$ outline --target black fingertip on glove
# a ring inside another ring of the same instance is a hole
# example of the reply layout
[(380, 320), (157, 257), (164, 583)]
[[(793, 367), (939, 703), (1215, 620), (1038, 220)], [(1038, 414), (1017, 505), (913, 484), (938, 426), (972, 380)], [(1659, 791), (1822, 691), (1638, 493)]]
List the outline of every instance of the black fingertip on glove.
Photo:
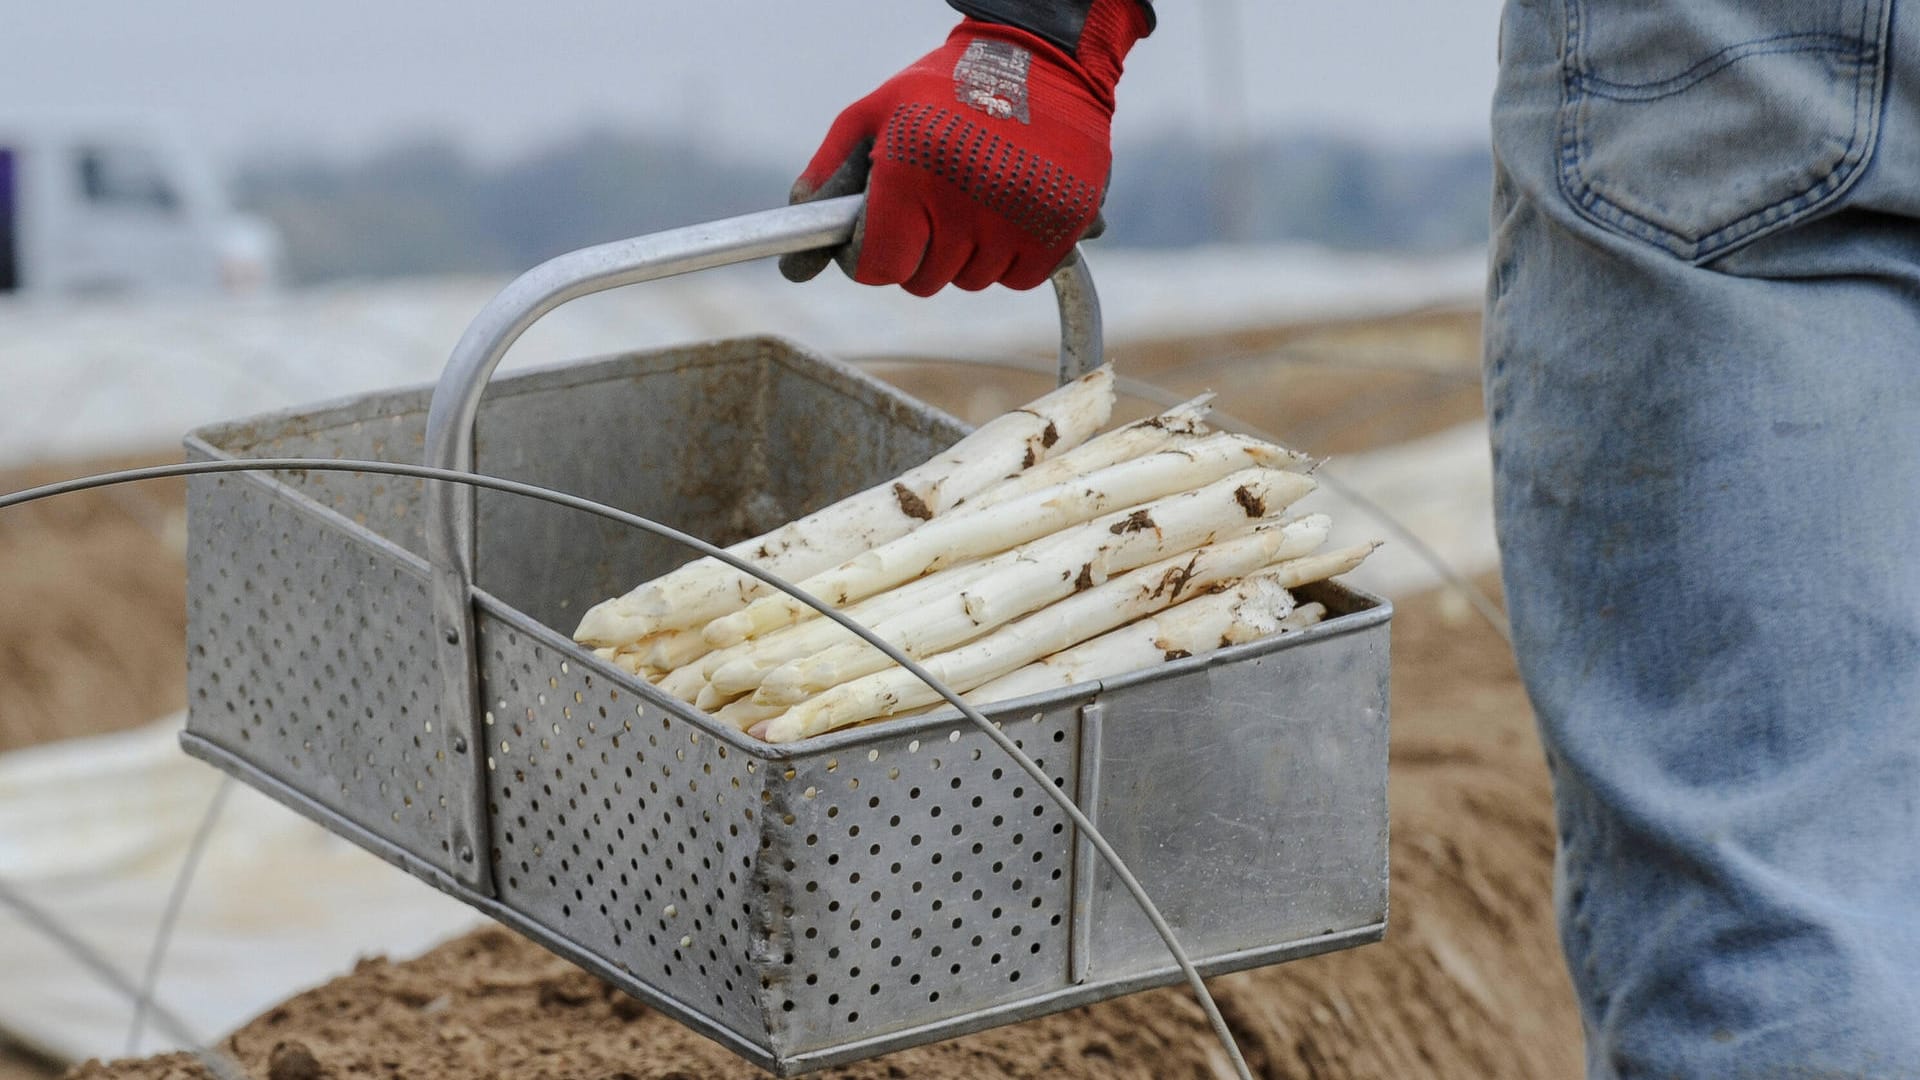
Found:
[[(817, 188), (810, 189), (805, 179), (797, 180), (790, 191), (789, 205), (863, 193), (867, 186), (874, 140), (869, 137), (856, 144), (849, 155), (826, 181)], [(780, 272), (790, 281), (798, 283), (812, 280), (831, 262), (837, 262), (850, 278), (858, 261), (866, 220), (864, 210), (856, 223), (852, 240), (836, 249), (818, 249), (782, 255), (778, 261)]]

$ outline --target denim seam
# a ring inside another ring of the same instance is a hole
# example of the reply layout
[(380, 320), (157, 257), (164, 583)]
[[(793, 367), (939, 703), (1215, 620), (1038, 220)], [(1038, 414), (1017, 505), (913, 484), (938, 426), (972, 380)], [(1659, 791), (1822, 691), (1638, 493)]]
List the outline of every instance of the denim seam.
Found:
[[(1651, 102), (1680, 94), (1743, 59), (1758, 56), (1804, 53), (1837, 53), (1856, 63), (1870, 60), (1874, 51), (1870, 46), (1829, 35), (1795, 35), (1778, 39), (1762, 39), (1725, 49), (1677, 76), (1643, 84), (1620, 83), (1585, 74), (1575, 75), (1577, 83), (1587, 96), (1626, 102)], [(1790, 45), (1785, 41), (1802, 38), (1823, 38), (1822, 42)], [(1775, 47), (1762, 47), (1772, 42)], [(1701, 70), (1707, 63), (1713, 66)]]
[[(1570, 972), (1578, 985), (1588, 987), (1591, 993), (1586, 1004), (1596, 1024), (1612, 1003), (1610, 988), (1616, 980), (1602, 976), (1601, 966), (1607, 959), (1595, 948), (1589, 903), (1590, 884), (1594, 876), (1593, 859), (1588, 849), (1603, 842), (1600, 822), (1587, 821), (1583, 837), (1575, 826), (1556, 821), (1565, 894), (1560, 897), (1564, 921), (1563, 946), (1569, 965), (1590, 969), (1593, 980), (1580, 979), (1578, 972)], [(1555, 776), (1556, 799), (1564, 798), (1562, 778)]]
[[(1581, 163), (1588, 155), (1585, 115), (1587, 103), (1596, 96), (1584, 86), (1589, 77), (1579, 70), (1586, 32), (1580, 0), (1567, 0), (1561, 59), (1563, 97), (1560, 120), (1559, 181), (1563, 195), (1579, 214), (1602, 226), (1653, 245), (1698, 265), (1736, 245), (1815, 214), (1850, 188), (1877, 142), (1878, 114), (1883, 97), (1888, 0), (1863, 0), (1861, 31), (1874, 37), (1858, 44), (1857, 69), (1853, 77), (1852, 125), (1844, 149), (1831, 166), (1819, 165), (1822, 175), (1799, 193), (1756, 209), (1702, 236), (1687, 236), (1655, 223), (1608, 198), (1582, 174)], [(1868, 29), (1869, 17), (1878, 12), (1878, 26)], [(1827, 49), (1795, 49), (1783, 51), (1835, 51)]]

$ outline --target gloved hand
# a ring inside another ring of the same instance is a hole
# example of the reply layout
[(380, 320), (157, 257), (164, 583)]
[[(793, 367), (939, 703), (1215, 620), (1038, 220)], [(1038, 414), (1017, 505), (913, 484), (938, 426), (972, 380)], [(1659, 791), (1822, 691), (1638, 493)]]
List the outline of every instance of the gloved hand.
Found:
[[(1100, 210), (1111, 166), (1110, 129), (1115, 90), (1128, 49), (1152, 30), (1151, 9), (1139, 0), (1048, 1), (1028, 23), (1048, 34), (968, 16), (943, 45), (841, 113), (791, 193), (792, 203), (868, 191), (865, 211), (850, 243), (838, 251), (787, 255), (780, 269), (791, 281), (811, 280), (832, 257), (855, 280), (868, 285), (901, 284), (915, 295), (930, 296), (949, 283), (974, 291), (998, 283), (1024, 290), (1044, 282), (1091, 226)], [(964, 11), (1019, 9), (1019, 3), (957, 3)]]

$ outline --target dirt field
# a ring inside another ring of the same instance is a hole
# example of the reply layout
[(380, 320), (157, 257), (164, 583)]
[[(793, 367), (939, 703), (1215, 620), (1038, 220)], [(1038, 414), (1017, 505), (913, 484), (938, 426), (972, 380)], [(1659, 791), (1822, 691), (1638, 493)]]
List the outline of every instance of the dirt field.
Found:
[[(1432, 595), (1401, 605), (1394, 632), (1392, 923), (1386, 943), (1216, 980), (1213, 987), (1259, 1076), (1295, 1078), (1553, 1078), (1579, 1075), (1579, 1031), (1548, 913), (1552, 836), (1548, 786), (1523, 695), (1500, 639), (1446, 597)], [(318, 1077), (566, 1077), (662, 1080), (758, 1076), (724, 1051), (511, 934), (496, 929), (465, 937), (413, 961), (365, 961), (353, 973), (271, 1010), (228, 1039), (228, 1049), (256, 1075), (282, 1080)], [(182, 696), (179, 488), (152, 488), (133, 496), (85, 496), (0, 519), (0, 750), (58, 736), (129, 726), (178, 706)], [(1133, 352), (1175, 388), (1222, 383), (1223, 375), (1194, 369), (1191, 359), (1225, 347), (1250, 353), (1377, 348), (1384, 369), (1363, 380), (1304, 362), (1288, 367), (1286, 388), (1259, 387), (1274, 413), (1252, 418), (1283, 432), (1318, 423), (1322, 436), (1301, 443), (1320, 453), (1394, 441), (1471, 416), (1479, 395), (1462, 379), (1472, 326), (1459, 316), (1415, 316), (1389, 334), (1372, 324), (1335, 324), (1239, 342), (1166, 343)], [(1183, 992), (1162, 990), (822, 1074), (848, 1078), (1210, 1077), (1225, 1074), (1198, 1009)], [(188, 1058), (173, 1056), (77, 1069), (74, 1076), (154, 1079), (203, 1075)], [(964, 414), (995, 407), (944, 382), (946, 401)], [(51, 1074), (0, 1053), (0, 1080)], [(0, 491), (39, 478), (0, 474)], [(1416, 353), (1432, 365), (1425, 373), (1404, 360)]]
[[(0, 513), (0, 752), (46, 740), (123, 729), (184, 706), (184, 483), (159, 482), (61, 497)], [(105, 461), (0, 473), (0, 490), (11, 491), (103, 469), (150, 463), (146, 461)]]
[[(1118, 372), (1184, 396), (1211, 390), (1217, 393), (1216, 406), (1294, 446), (1321, 455), (1338, 455), (1428, 435), (1481, 415), (1478, 316), (1453, 310), (1433, 310), (1383, 317), (1289, 324), (1167, 339), (1117, 343), (1109, 350)], [(871, 363), (871, 369), (912, 393), (977, 423), (1045, 392), (1048, 377), (995, 369), (988, 372), (920, 357)], [(1129, 420), (1151, 411), (1146, 401), (1123, 400), (1115, 416)], [(1028, 357), (1044, 367), (1051, 357)]]

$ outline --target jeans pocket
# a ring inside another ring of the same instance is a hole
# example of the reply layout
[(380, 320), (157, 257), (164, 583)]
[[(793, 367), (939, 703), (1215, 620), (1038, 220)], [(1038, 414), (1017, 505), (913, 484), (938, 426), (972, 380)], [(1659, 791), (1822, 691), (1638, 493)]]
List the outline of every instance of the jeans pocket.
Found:
[(1563, 99), (1558, 121), (1560, 187), (1577, 212), (1606, 229), (1653, 244), (1682, 259), (1703, 263), (1763, 236), (1835, 207), (1865, 169), (1877, 139), (1886, 74), (1890, 0), (1564, 0)]

